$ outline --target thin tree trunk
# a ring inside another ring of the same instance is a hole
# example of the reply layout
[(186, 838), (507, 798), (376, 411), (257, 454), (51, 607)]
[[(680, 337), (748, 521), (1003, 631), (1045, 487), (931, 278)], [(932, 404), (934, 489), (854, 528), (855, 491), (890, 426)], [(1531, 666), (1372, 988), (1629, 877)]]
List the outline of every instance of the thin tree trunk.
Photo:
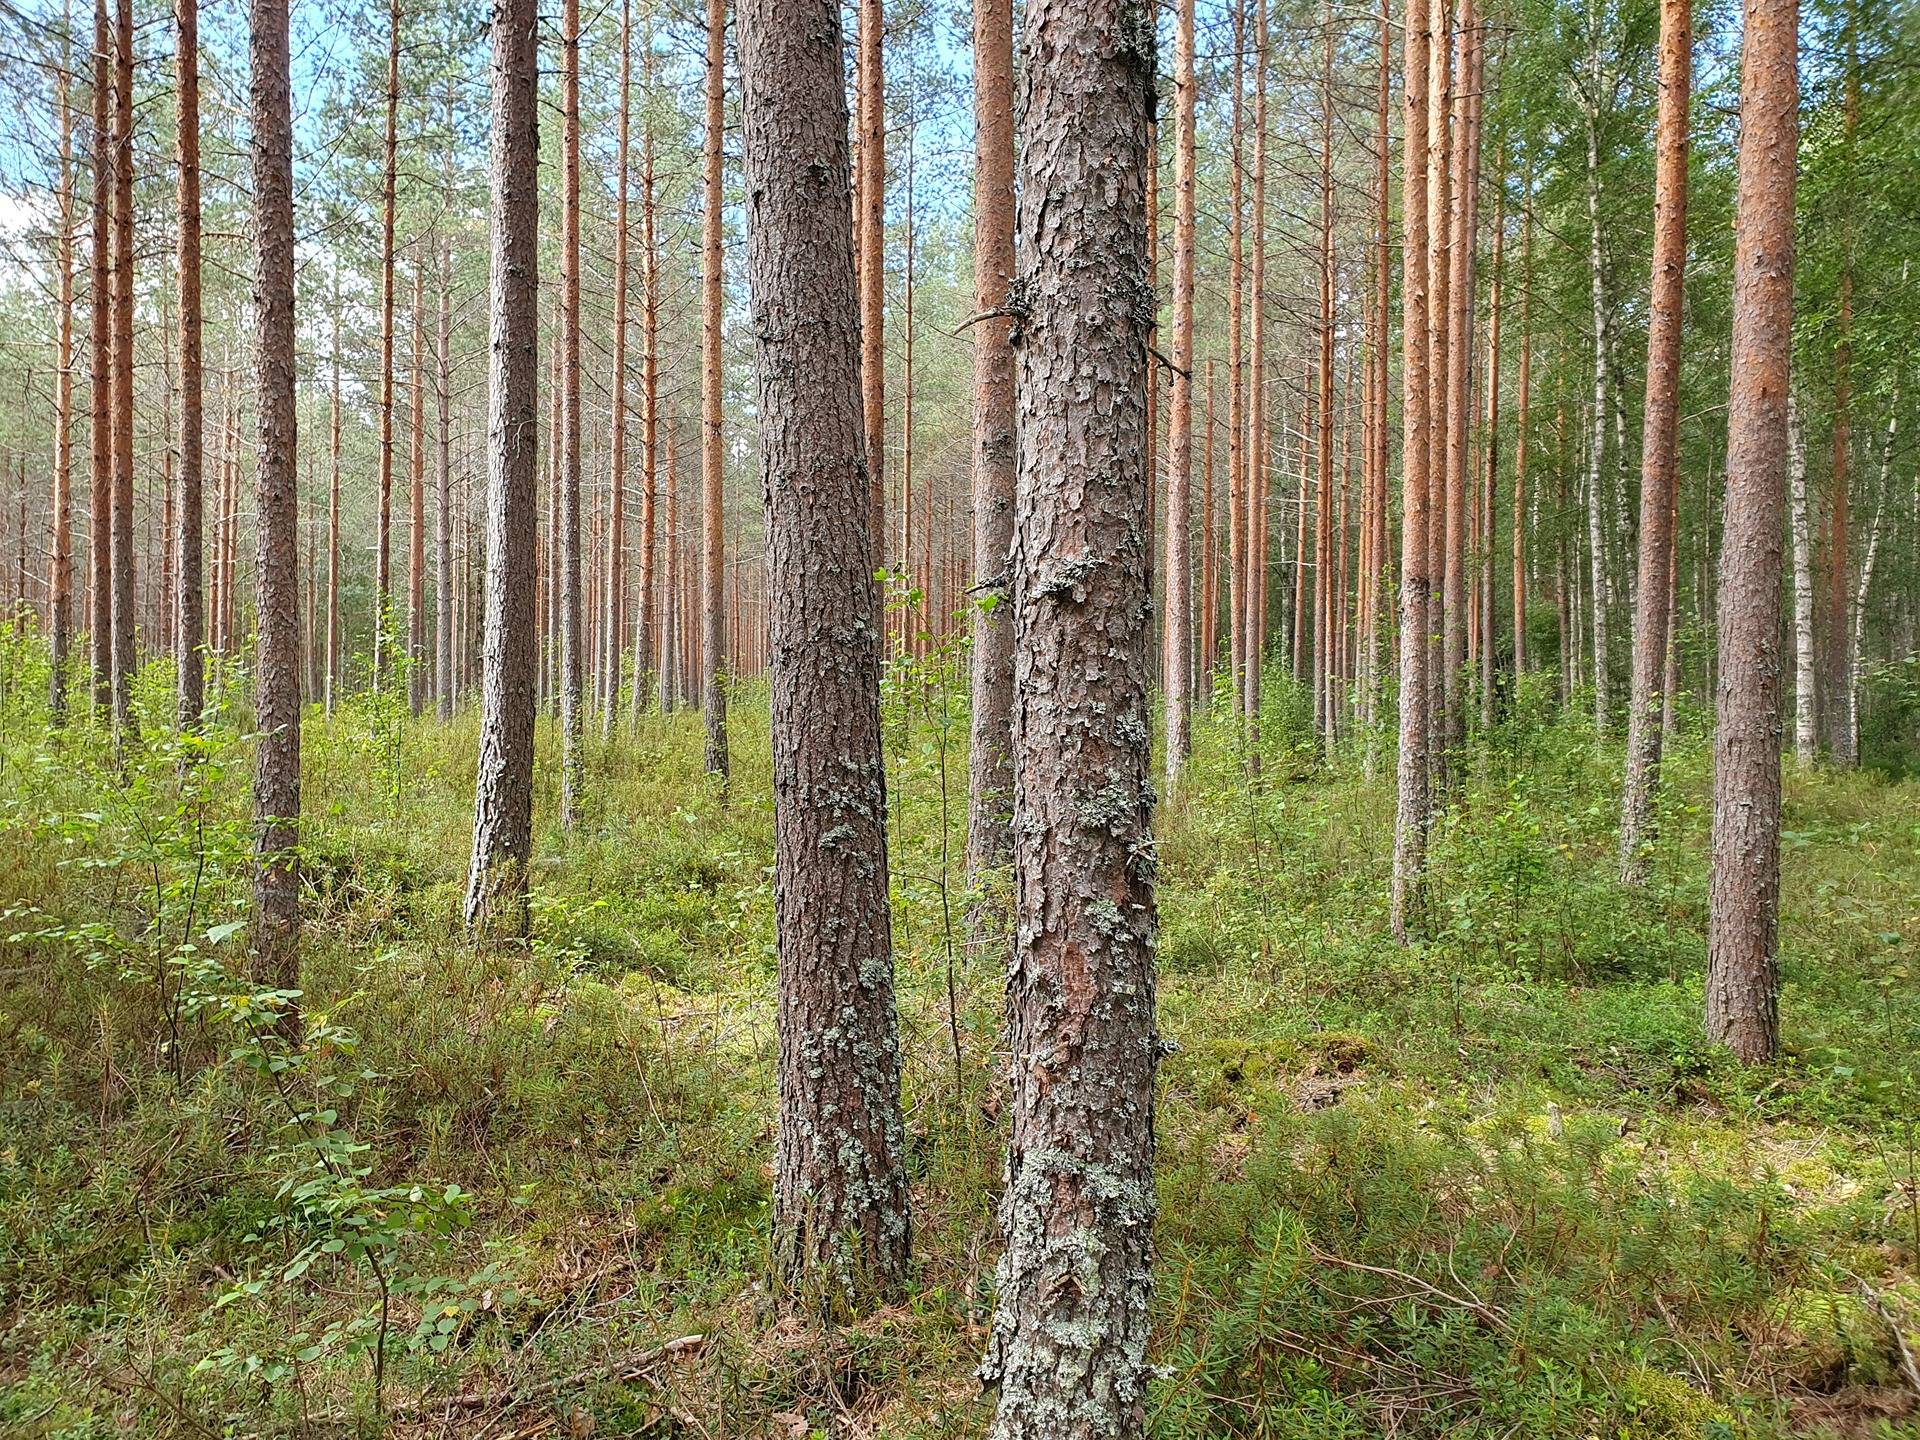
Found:
[(1152, 1274), (1154, 1075), (1162, 1044), (1155, 1027), (1152, 955), (1156, 922), (1151, 853), (1144, 440), (1147, 374), (1145, 146), (1154, 52), (1145, 14), (1124, 0), (1030, 0), (1026, 9), (1018, 213), (1020, 293), (1027, 301), (1018, 365), (1020, 479), (1015, 517), (1015, 947), (1008, 987), (1012, 1090), (996, 1316), (982, 1373), (999, 1388), (993, 1440), (1075, 1440), (1138, 1436), (1144, 1431)]
[[(254, 783), (255, 858), (253, 944), (257, 978), (284, 991), (299, 988), (299, 867), (297, 855), (301, 801), (301, 695), (298, 614), (296, 353), (291, 91), (287, 0), (252, 0), (251, 53), (253, 184), (259, 267), (255, 286), (259, 381), (256, 448), (257, 597), (258, 645), (254, 691), (258, 742)], [(299, 1025), (289, 1001), (289, 1026)]]
[(559, 565), (560, 710), (562, 750), (561, 822), (565, 832), (575, 829), (584, 795), (583, 568), (581, 511), (580, 280), (580, 101), (579, 68), (580, 29), (578, 0), (564, 0), (562, 23), (562, 205), (560, 325)]
[(1793, 627), (1795, 650), (1795, 705), (1794, 726), (1796, 762), (1804, 768), (1813, 766), (1817, 758), (1818, 732), (1818, 700), (1815, 635), (1815, 606), (1810, 509), (1808, 501), (1806, 452), (1797, 403), (1797, 390), (1791, 389), (1786, 399), (1789, 446), (1789, 519), (1792, 549)]
[(95, 0), (93, 45), (92, 166), (90, 353), (90, 462), (88, 588), (88, 624), (94, 708), (99, 715), (109, 711), (112, 700), (112, 642), (109, 600), (113, 430), (112, 295), (113, 275), (111, 225), (113, 183), (112, 105), (113, 101), (113, 52), (106, 0)]
[(425, 422), (424, 359), (425, 341), (423, 263), (415, 259), (411, 324), (408, 569), (407, 586), (407, 689), (409, 710), (417, 717), (424, 711), (428, 672), (425, 650)]
[(1645, 849), (1656, 836), (1656, 813), (1663, 735), (1665, 671), (1677, 458), (1678, 388), (1687, 244), (1686, 221), (1692, 28), (1691, 0), (1661, 0), (1660, 77), (1655, 188), (1655, 214), (1643, 444), (1637, 599), (1619, 862), (1624, 883), (1636, 884), (1645, 877)]
[[(1480, 498), (1481, 529), (1476, 548), (1477, 603), (1480, 719), (1483, 732), (1491, 732), (1495, 719), (1495, 621), (1497, 510), (1499, 459), (1500, 382), (1504, 277), (1505, 181), (1505, 150), (1497, 158), (1492, 238), (1487, 354), (1485, 379), (1486, 403), (1483, 432), (1485, 451)], [(1484, 80), (1484, 55), (1477, 66)]]
[(910, 1233), (900, 1090), (901, 1057), (892, 981), (877, 634), (872, 626), (874, 554), (860, 399), (858, 300), (854, 270), (838, 0), (743, 0), (739, 16), (750, 279), (755, 320), (769, 577), (773, 597), (772, 704), (780, 1050), (773, 1240), (776, 1273), (791, 1297), (841, 1315), (897, 1295), (907, 1279)]
[[(1442, 698), (1444, 745), (1456, 755), (1465, 744), (1468, 613), (1469, 608), (1468, 533), (1470, 474), (1471, 383), (1475, 348), (1472, 335), (1475, 311), (1479, 160), (1478, 104), (1481, 48), (1473, 0), (1459, 0), (1458, 77), (1452, 108), (1455, 118), (1450, 177), (1451, 202), (1448, 215), (1447, 350), (1445, 448), (1446, 477), (1445, 552), (1442, 610), (1444, 616)], [(1459, 768), (1450, 760), (1444, 768), (1451, 777)]]
[[(625, 498), (627, 467), (627, 337), (628, 327), (630, 110), (631, 106), (631, 0), (622, 0), (620, 31), (620, 70), (616, 154), (616, 199), (613, 294), (613, 362), (610, 451), (611, 525), (609, 574), (605, 624), (606, 681), (603, 699), (603, 734), (609, 738), (613, 735), (625, 634)], [(634, 694), (639, 694), (637, 677)]]
[(1587, 151), (1586, 198), (1590, 228), (1589, 259), (1593, 353), (1592, 411), (1587, 471), (1587, 510), (1593, 637), (1593, 716), (1596, 733), (1605, 734), (1610, 719), (1610, 615), (1611, 597), (1605, 539), (1607, 525), (1603, 492), (1606, 422), (1606, 381), (1609, 341), (1602, 252), (1599, 129), (1600, 89), (1603, 81), (1599, 0), (1589, 0), (1589, 69), (1585, 119)]
[(330, 354), (329, 493), (326, 625), (324, 689), (325, 713), (330, 720), (335, 712), (336, 692), (342, 681), (342, 635), (340, 610), (341, 558), (340, 550), (342, 401), (339, 339), (340, 301), (337, 270), (334, 279)]
[(726, 721), (726, 666), (723, 607), (724, 558), (722, 284), (722, 193), (721, 172), (726, 0), (707, 0), (706, 30), (705, 125), (703, 175), (701, 546), (703, 710), (706, 728), (706, 771), (727, 781), (730, 762)]
[(435, 681), (434, 688), (438, 718), (445, 724), (453, 714), (455, 661), (453, 535), (451, 480), (451, 248), (442, 251), (436, 343), (436, 427), (437, 439), (435, 517)]
[[(1856, 765), (1852, 635), (1849, 607), (1852, 596), (1851, 511), (1851, 446), (1853, 389), (1851, 376), (1854, 281), (1854, 223), (1851, 187), (1842, 187), (1839, 292), (1834, 352), (1833, 418), (1831, 440), (1831, 506), (1828, 533), (1828, 613), (1826, 623), (1828, 654), (1823, 695), (1828, 708), (1827, 741), (1832, 763), (1845, 769)], [(1859, 101), (1859, 71), (1855, 9), (1850, 0), (1845, 9), (1846, 50), (1842, 106), (1842, 163), (1845, 173), (1852, 174)]]
[(485, 935), (524, 940), (528, 931), (527, 874), (531, 850), (532, 783), (537, 674), (535, 603), (536, 468), (538, 455), (538, 29), (536, 0), (497, 0), (492, 19), (491, 87), (488, 471), (482, 707), (472, 862), (465, 905), (466, 924)]
[(1513, 672), (1517, 682), (1529, 669), (1527, 638), (1528, 577), (1527, 514), (1528, 499), (1527, 480), (1533, 339), (1532, 335), (1533, 245), (1533, 179), (1530, 164), (1524, 185), (1524, 212), (1522, 218), (1522, 273), (1521, 328), (1516, 420), (1512, 550), (1512, 606)]
[(1267, 125), (1267, 0), (1254, 0), (1254, 118), (1250, 300), (1249, 304), (1247, 436), (1242, 455), (1246, 466), (1247, 522), (1245, 605), (1246, 682), (1244, 692), (1247, 773), (1257, 775), (1260, 768), (1260, 713), (1266, 633), (1264, 622), (1269, 536), (1265, 503), (1269, 456), (1266, 408), (1265, 324)]
[(1248, 525), (1247, 506), (1248, 476), (1244, 424), (1244, 328), (1245, 287), (1244, 264), (1244, 126), (1245, 0), (1233, 0), (1233, 84), (1231, 106), (1230, 212), (1228, 219), (1229, 276), (1228, 507), (1229, 511), (1228, 622), (1235, 720), (1245, 715), (1248, 659), (1246, 638)]
[[(865, 446), (871, 491), (872, 522), (877, 568), (885, 565), (886, 511), (885, 438), (885, 205), (886, 191), (885, 100), (883, 58), (884, 0), (859, 0), (857, 23), (858, 165), (855, 200), (858, 210), (857, 279), (860, 295), (862, 400)], [(883, 618), (884, 593), (876, 594), (876, 624)]]
[[(1012, 631), (1009, 566), (1013, 527), (1015, 443), (1014, 362), (1010, 322), (996, 315), (973, 325), (974, 362), (973, 553), (969, 824), (967, 860), (969, 889), (981, 894), (989, 876), (1009, 863), (1013, 780), (1011, 765)], [(982, 314), (1011, 306), (1014, 272), (1013, 0), (974, 0), (975, 195), (974, 244), (975, 309)], [(974, 940), (981, 940), (989, 914), (976, 906)]]
[(642, 439), (643, 487), (641, 517), (640, 564), (631, 711), (637, 720), (646, 698), (658, 652), (653, 638), (657, 614), (665, 611), (655, 603), (659, 417), (658, 354), (659, 286), (655, 218), (655, 145), (651, 103), (652, 89), (651, 27), (644, 65), (648, 102), (642, 144), (643, 342), (642, 381), (644, 412)]
[(59, 132), (55, 420), (51, 509), (52, 538), (48, 590), (49, 676), (49, 715), (52, 726), (65, 726), (68, 713), (68, 658), (72, 627), (72, 453), (74, 338), (73, 309), (75, 200), (73, 166), (71, 3), (63, 3), (60, 53), (55, 74), (56, 102)]
[(1195, 40), (1195, 0), (1179, 0), (1175, 45), (1175, 113), (1172, 314), (1164, 581), (1166, 621), (1162, 651), (1166, 716), (1165, 773), (1167, 794), (1175, 792), (1192, 747), (1191, 724), (1191, 519), (1196, 197), (1195, 190), (1196, 109)]
[(1796, 0), (1745, 0), (1728, 456), (1718, 624), (1722, 658), (1717, 703), (1705, 1031), (1747, 1064), (1769, 1061), (1778, 1049), (1778, 929), (1780, 812), (1779, 625), (1782, 516), (1788, 457), (1786, 406), (1790, 369), (1798, 96)]
[(1404, 21), (1404, 88), (1402, 293), (1403, 381), (1403, 533), (1401, 573), (1400, 722), (1397, 808), (1391, 901), (1391, 926), (1403, 943), (1418, 931), (1424, 920), (1426, 845), (1430, 813), (1428, 758), (1428, 658), (1430, 482), (1431, 466), (1428, 402), (1430, 392), (1428, 202), (1429, 25), (1426, 0), (1407, 0)]
[(389, 0), (389, 37), (383, 161), (379, 407), (378, 502), (373, 649), (373, 686), (377, 692), (384, 684), (389, 655), (391, 596), (391, 514), (392, 508), (395, 321), (395, 248), (401, 0)]
[(135, 666), (135, 566), (133, 520), (133, 444), (135, 363), (133, 349), (134, 286), (133, 185), (134, 116), (132, 86), (134, 31), (132, 0), (119, 0), (114, 50), (113, 165), (114, 176), (112, 230), (113, 274), (112, 372), (113, 392), (110, 566), (111, 696), (116, 743), (123, 748), (137, 736), (137, 725), (131, 707), (131, 689)]
[(1330, 0), (1323, 8), (1323, 56), (1321, 94), (1320, 241), (1318, 260), (1319, 302), (1319, 389), (1317, 432), (1315, 532), (1314, 681), (1315, 730), (1322, 747), (1330, 746), (1334, 737), (1334, 690), (1331, 673), (1334, 652), (1333, 613), (1332, 525), (1335, 272), (1333, 217), (1333, 72), (1334, 22)]
[(1371, 781), (1377, 771), (1381, 741), (1379, 718), (1385, 696), (1385, 650), (1387, 545), (1388, 391), (1389, 379), (1387, 349), (1390, 330), (1391, 249), (1390, 232), (1391, 142), (1390, 130), (1392, 31), (1390, 4), (1381, 0), (1375, 147), (1376, 223), (1372, 315), (1370, 426), (1373, 441), (1370, 456), (1368, 560), (1363, 569), (1363, 584), (1366, 588), (1363, 721), (1366, 730), (1364, 757), (1365, 776)]
[(204, 706), (202, 557), (203, 535), (203, 404), (198, 42), (198, 0), (177, 0), (176, 87), (178, 180), (177, 232), (181, 422), (179, 452), (176, 555), (178, 573), (175, 654), (177, 669), (177, 722), (183, 730), (197, 726)]

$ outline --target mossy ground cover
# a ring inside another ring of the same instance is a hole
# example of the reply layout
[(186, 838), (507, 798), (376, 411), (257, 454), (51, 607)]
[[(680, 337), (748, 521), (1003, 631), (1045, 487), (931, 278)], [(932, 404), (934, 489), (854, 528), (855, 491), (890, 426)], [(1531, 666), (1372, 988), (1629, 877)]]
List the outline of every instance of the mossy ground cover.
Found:
[[(305, 998), (322, 1042), (288, 1060), (259, 1029), (238, 969), (246, 895), (248, 744), (237, 708), (191, 747), (164, 733), (165, 670), (143, 677), (147, 738), (119, 764), (97, 729), (47, 730), (36, 651), (16, 642), (0, 669), (0, 1434), (28, 1436), (207, 1435), (975, 1436), (989, 1416), (970, 1374), (990, 1317), (1000, 1139), (998, 946), (966, 943), (964, 701), (939, 667), (895, 674), (889, 692), (896, 926), (919, 1274), (910, 1299), (847, 1330), (780, 1316), (763, 1289), (773, 1118), (772, 837), (764, 696), (743, 685), (734, 702), (732, 790), (704, 779), (697, 716), (651, 716), (590, 743), (590, 805), (574, 837), (553, 830), (558, 755), (542, 730), (535, 945), (506, 955), (471, 948), (457, 925), (470, 834), (475, 722), (413, 722), (388, 692), (307, 726)], [(1435, 833), (1431, 938), (1403, 949), (1385, 923), (1393, 803), (1388, 754), (1369, 780), (1360, 738), (1322, 761), (1301, 743), (1299, 695), (1273, 676), (1255, 783), (1231, 723), (1205, 720), (1190, 783), (1161, 807), (1160, 1024), (1177, 1047), (1163, 1068), (1154, 1436), (1682, 1437), (1918, 1434), (1920, 1312), (1914, 944), (1920, 943), (1920, 783), (1871, 773), (1788, 777), (1782, 1063), (1746, 1073), (1701, 1041), (1709, 749), (1694, 714), (1670, 759), (1650, 884), (1630, 893), (1613, 878), (1620, 753), (1530, 689), (1459, 764), (1454, 801)]]

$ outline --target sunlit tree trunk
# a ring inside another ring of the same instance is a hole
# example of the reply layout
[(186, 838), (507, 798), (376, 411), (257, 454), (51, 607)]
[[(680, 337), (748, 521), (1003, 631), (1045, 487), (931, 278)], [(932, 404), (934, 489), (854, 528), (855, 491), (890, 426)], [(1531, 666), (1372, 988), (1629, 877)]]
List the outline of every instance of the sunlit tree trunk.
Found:
[(1728, 454), (1719, 601), (1721, 671), (1717, 697), (1706, 1004), (1706, 1033), (1749, 1064), (1771, 1060), (1778, 1048), (1778, 929), (1780, 812), (1779, 617), (1783, 504), (1788, 464), (1787, 401), (1790, 378), (1798, 92), (1796, 0), (1745, 0)]
[(1797, 764), (1810, 768), (1817, 760), (1818, 718), (1817, 662), (1811, 520), (1807, 482), (1807, 459), (1795, 388), (1791, 387), (1786, 400), (1789, 453), (1789, 520), (1792, 550), (1793, 628), (1795, 651), (1795, 678), (1794, 751)]
[(452, 718), (455, 698), (454, 572), (451, 458), (451, 249), (442, 251), (436, 341), (436, 427), (437, 447), (435, 485), (435, 695), (438, 718), (444, 723)]
[(1523, 189), (1521, 330), (1516, 403), (1515, 473), (1513, 497), (1512, 570), (1512, 609), (1513, 673), (1517, 680), (1528, 672), (1527, 609), (1529, 603), (1527, 521), (1529, 494), (1527, 486), (1532, 375), (1533, 225), (1533, 177), (1530, 163)]
[[(629, 244), (630, 238), (629, 199), (631, 80), (631, 0), (622, 0), (620, 30), (620, 70), (616, 152), (611, 423), (610, 450), (611, 530), (604, 640), (606, 681), (603, 699), (603, 733), (610, 738), (614, 730), (625, 632), (626, 576), (625, 500), (627, 477), (627, 369)], [(636, 676), (634, 695), (638, 696), (640, 682)]]
[(1603, 494), (1607, 404), (1606, 380), (1609, 349), (1608, 324), (1602, 252), (1600, 154), (1599, 145), (1600, 93), (1603, 80), (1600, 0), (1589, 0), (1589, 71), (1585, 95), (1586, 173), (1586, 201), (1589, 224), (1589, 268), (1593, 353), (1592, 394), (1586, 476), (1587, 524), (1593, 635), (1593, 715), (1596, 732), (1605, 733), (1610, 719), (1610, 625), (1611, 589), (1607, 561), (1605, 500)]
[(411, 361), (409, 382), (408, 555), (407, 594), (407, 690), (409, 710), (418, 717), (424, 709), (428, 675), (425, 647), (425, 432), (424, 355), (425, 343), (423, 262), (415, 260), (411, 322)]

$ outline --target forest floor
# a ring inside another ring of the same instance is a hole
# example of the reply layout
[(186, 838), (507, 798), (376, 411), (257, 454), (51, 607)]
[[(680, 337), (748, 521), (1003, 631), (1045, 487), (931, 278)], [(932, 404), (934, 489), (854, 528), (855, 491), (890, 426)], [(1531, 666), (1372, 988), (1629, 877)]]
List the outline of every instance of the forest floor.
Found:
[[(935, 671), (898, 674), (888, 688), (899, 998), (905, 1041), (918, 1280), (908, 1301), (842, 1330), (777, 1317), (762, 1287), (772, 1138), (775, 981), (765, 692), (736, 695), (730, 795), (703, 779), (698, 716), (654, 717), (590, 747), (590, 808), (574, 838), (556, 833), (553, 735), (541, 733), (536, 942), (529, 954), (476, 952), (457, 925), (469, 839), (476, 724), (412, 722), (391, 697), (358, 699), (306, 730), (306, 1051), (290, 1053), (261, 1021), (275, 1003), (232, 977), (245, 909), (247, 743), (227, 724), (182, 756), (157, 730), (117, 774), (103, 736), (84, 725), (50, 739), (31, 652), (0, 655), (0, 1432), (25, 1437), (308, 1435), (974, 1436), (990, 1416), (971, 1375), (990, 1315), (999, 1152), (1000, 955), (963, 946), (964, 704)], [(1788, 777), (1783, 940), (1785, 1060), (1747, 1073), (1702, 1042), (1707, 748), (1697, 714), (1670, 759), (1651, 883), (1635, 894), (1613, 878), (1620, 752), (1526, 691), (1517, 718), (1474, 748), (1434, 842), (1435, 935), (1411, 950), (1387, 934), (1392, 778), (1366, 779), (1357, 753), (1318, 766), (1301, 745), (1297, 693), (1275, 679), (1259, 784), (1247, 785), (1231, 727), (1205, 722), (1191, 784), (1161, 810), (1160, 1024), (1178, 1046), (1161, 1071), (1155, 1437), (1667, 1437), (1920, 1434), (1920, 1191), (1916, 1187), (1920, 782), (1824, 773)], [(165, 674), (143, 678), (152, 718), (166, 713)]]

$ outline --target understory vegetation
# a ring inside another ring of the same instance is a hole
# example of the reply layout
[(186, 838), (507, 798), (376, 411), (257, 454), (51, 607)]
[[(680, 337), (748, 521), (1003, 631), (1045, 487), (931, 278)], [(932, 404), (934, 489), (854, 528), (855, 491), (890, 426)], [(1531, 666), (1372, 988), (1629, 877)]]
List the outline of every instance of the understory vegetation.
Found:
[[(309, 717), (305, 738), (304, 1037), (282, 1034), (276, 998), (243, 978), (249, 854), (247, 714), (231, 702), (202, 739), (169, 731), (170, 675), (158, 665), (141, 676), (142, 740), (117, 764), (105, 729), (47, 727), (43, 650), (21, 638), (0, 662), (0, 1434), (39, 1437), (306, 1435), (972, 1436), (990, 1417), (972, 1375), (990, 1313), (1000, 1146), (1001, 947), (966, 944), (964, 692), (947, 657), (899, 665), (887, 679), (895, 917), (918, 1275), (911, 1302), (830, 1331), (780, 1317), (763, 1287), (772, 1147), (775, 976), (765, 693), (746, 683), (735, 694), (731, 792), (704, 777), (698, 714), (651, 715), (590, 746), (587, 813), (571, 841), (554, 826), (559, 759), (542, 721), (533, 948), (476, 950), (460, 926), (477, 725), (409, 719), (401, 684)], [(1160, 806), (1159, 1024), (1174, 1049), (1161, 1071), (1154, 1436), (1703, 1437), (1914, 1434), (1920, 1313), (1913, 948), (1920, 940), (1920, 786), (1890, 754), (1877, 772), (1789, 774), (1785, 838), (1783, 1062), (1747, 1071), (1703, 1042), (1705, 717), (1689, 712), (1666, 767), (1651, 883), (1635, 894), (1614, 879), (1621, 756), (1529, 678), (1499, 727), (1475, 739), (1434, 843), (1439, 932), (1417, 948), (1392, 943), (1386, 907), (1394, 801), (1388, 747), (1370, 780), (1361, 736), (1316, 759), (1305, 698), (1274, 670), (1254, 783), (1225, 700), (1201, 726), (1188, 785)]]

